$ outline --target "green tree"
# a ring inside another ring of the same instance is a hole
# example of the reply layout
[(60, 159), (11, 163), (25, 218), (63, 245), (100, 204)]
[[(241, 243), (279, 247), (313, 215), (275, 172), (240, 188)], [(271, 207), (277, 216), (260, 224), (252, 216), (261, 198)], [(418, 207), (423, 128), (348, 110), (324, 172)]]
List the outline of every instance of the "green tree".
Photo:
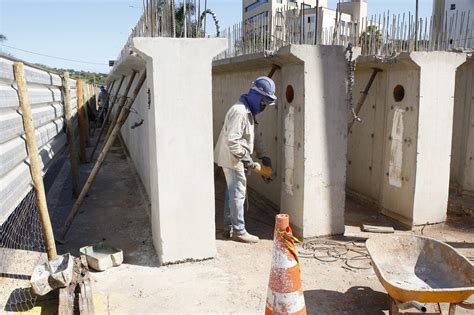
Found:
[(7, 39), (7, 37), (5, 35), (1, 34), (0, 35), (0, 42), (6, 41)]
[[(186, 7), (187, 25), (187, 37), (196, 37), (196, 24), (194, 21), (194, 6), (192, 3), (188, 3)], [(184, 3), (179, 3), (176, 9), (175, 15), (176, 25), (176, 37), (184, 37)]]
[(362, 54), (376, 54), (382, 43), (382, 35), (380, 31), (377, 26), (373, 25), (371, 25), (367, 27), (367, 29), (360, 35), (359, 40), (359, 46), (360, 46), (362, 50)]

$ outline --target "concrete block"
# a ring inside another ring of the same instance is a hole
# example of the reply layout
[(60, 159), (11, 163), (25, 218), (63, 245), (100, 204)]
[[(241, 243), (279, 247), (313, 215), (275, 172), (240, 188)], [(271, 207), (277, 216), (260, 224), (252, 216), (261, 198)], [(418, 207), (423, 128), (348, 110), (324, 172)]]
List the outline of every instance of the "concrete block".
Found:
[(144, 38), (133, 38), (133, 49), (146, 61), (147, 79), (146, 88), (150, 88), (149, 123), (149, 135), (148, 142), (150, 158), (150, 183), (151, 212), (153, 240), (160, 262), (164, 264), (190, 260), (208, 259), (216, 254), (215, 239), (212, 122), (212, 91), (211, 70), (212, 58), (226, 48), (227, 42), (224, 38), (208, 39)]
[(88, 266), (98, 271), (104, 271), (112, 267), (118, 266), (122, 264), (123, 260), (123, 250), (101, 243), (97, 244), (80, 248), (80, 253), (86, 257), (87, 262)]
[(55, 289), (68, 286), (72, 279), (73, 267), (73, 257), (69, 254), (64, 254), (52, 260), (40, 265), (36, 266), (33, 272), (30, 280), (32, 289), (35, 294), (42, 296)]

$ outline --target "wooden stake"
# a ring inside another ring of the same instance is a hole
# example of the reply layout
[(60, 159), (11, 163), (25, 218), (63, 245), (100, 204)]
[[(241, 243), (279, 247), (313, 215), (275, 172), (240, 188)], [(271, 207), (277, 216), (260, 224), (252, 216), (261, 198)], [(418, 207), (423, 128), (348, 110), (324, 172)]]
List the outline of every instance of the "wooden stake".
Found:
[[(90, 156), (89, 160), (92, 161), (96, 150), (100, 141), (102, 135), (105, 128), (105, 126), (112, 111), (114, 105), (116, 101), (121, 88), (123, 82), (125, 78), (125, 75), (122, 75), (119, 85), (111, 104), (110, 105), (107, 112), (102, 124), (100, 131), (93, 149)], [(112, 92), (112, 90), (109, 91)]]
[(87, 163), (86, 152), (86, 131), (85, 118), (84, 105), (83, 82), (79, 78), (76, 82), (76, 88), (77, 110), (79, 126), (80, 148), (80, 159), (81, 163)]
[[(114, 126), (109, 138), (107, 138), (106, 142), (80, 194), (74, 205), (71, 210), (65, 223), (62, 232), (62, 239), (64, 239), (72, 223), (72, 222), (84, 200), (102, 165), (107, 155), (109, 150), (113, 144), (117, 137), (123, 124), (124, 124), (130, 112), (130, 110), (146, 78), (146, 72), (145, 70), (135, 88), (131, 99), (126, 105), (121, 112), (116, 124)], [(136, 74), (134, 72), (133, 76)]]
[(64, 72), (62, 79), (62, 85), (64, 97), (64, 102), (65, 114), (67, 129), (67, 135), (70, 151), (71, 168), (72, 178), (72, 187), (73, 195), (76, 199), (79, 194), (79, 181), (78, 160), (73, 121), (72, 111), (70, 90), (69, 79), (69, 72)]
[(132, 84), (137, 73), (136, 71), (133, 71), (125, 91), (124, 96), (121, 100), (113, 120), (110, 125), (105, 138), (105, 143), (110, 136), (110, 135), (120, 115), (123, 108), (126, 103), (128, 94), (130, 89), (131, 89)]
[(28, 96), (28, 92), (24, 72), (23, 62), (15, 62), (13, 65), (14, 73), (18, 88), (18, 95), (25, 135), (28, 157), (30, 161), (30, 170), (35, 192), (37, 207), (39, 212), (39, 216), (42, 227), (44, 239), (47, 251), (48, 259), (51, 260), (57, 258), (57, 254), (55, 244), (53, 232), (49, 215), (46, 199), (42, 174), (42, 169), (40, 165), (38, 148), (36, 142), (35, 131)]

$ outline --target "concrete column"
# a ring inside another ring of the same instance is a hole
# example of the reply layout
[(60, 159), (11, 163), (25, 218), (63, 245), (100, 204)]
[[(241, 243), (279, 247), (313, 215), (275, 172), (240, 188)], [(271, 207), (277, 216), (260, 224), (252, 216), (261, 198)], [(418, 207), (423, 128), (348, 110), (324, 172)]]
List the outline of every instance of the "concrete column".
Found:
[(419, 114), (418, 119), (418, 136), (416, 164), (416, 179), (413, 214), (413, 225), (446, 221), (446, 213), (449, 191), (449, 182), (453, 120), (454, 95), (456, 70), (466, 59), (466, 54), (443, 52), (416, 52), (409, 55), (420, 68)]
[(281, 210), (291, 215), (291, 222), (297, 235), (307, 238), (325, 235), (340, 234), (344, 233), (344, 219), (347, 139), (346, 63), (344, 56), (344, 46), (320, 46), (292, 45), (290, 53), (301, 60), (303, 64), (296, 64), (282, 68), (282, 82), (285, 98), (289, 97), (293, 88), (294, 99), (290, 102), (288, 98), (283, 100), (284, 104), (282, 130), (284, 140), (282, 161), (284, 174), (281, 193)]
[(227, 40), (222, 38), (210, 39), (140, 38), (133, 38), (134, 50), (146, 60), (147, 77), (151, 95), (149, 132), (151, 212), (153, 240), (160, 262), (164, 264), (190, 260), (198, 260), (212, 257), (216, 254), (215, 239), (212, 119), (212, 89), (211, 70), (212, 58), (226, 48)]

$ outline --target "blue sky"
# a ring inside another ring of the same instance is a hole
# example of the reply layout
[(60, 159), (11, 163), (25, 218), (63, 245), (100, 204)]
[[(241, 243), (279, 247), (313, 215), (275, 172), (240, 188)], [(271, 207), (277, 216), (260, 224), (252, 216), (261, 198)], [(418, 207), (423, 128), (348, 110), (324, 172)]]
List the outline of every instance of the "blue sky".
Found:
[[(8, 39), (2, 44), (28, 51), (75, 60), (90, 62), (86, 63), (75, 62), (40, 56), (1, 46), (0, 51), (9, 53), (28, 62), (39, 63), (54, 67), (89, 71), (108, 72), (108, 60), (116, 58), (127, 39), (131, 30), (137, 22), (142, 12), (142, 0), (0, 0), (0, 33), (6, 35)], [(241, 17), (241, 0), (208, 0), (208, 7), (215, 11), (223, 29), (240, 21)], [(415, 6), (415, 0), (369, 0), (369, 15), (386, 12), (389, 8), (391, 13), (414, 12)], [(431, 14), (432, 0), (420, 0), (420, 16), (426, 16)], [(329, 0), (329, 7), (335, 8), (337, 0)]]

